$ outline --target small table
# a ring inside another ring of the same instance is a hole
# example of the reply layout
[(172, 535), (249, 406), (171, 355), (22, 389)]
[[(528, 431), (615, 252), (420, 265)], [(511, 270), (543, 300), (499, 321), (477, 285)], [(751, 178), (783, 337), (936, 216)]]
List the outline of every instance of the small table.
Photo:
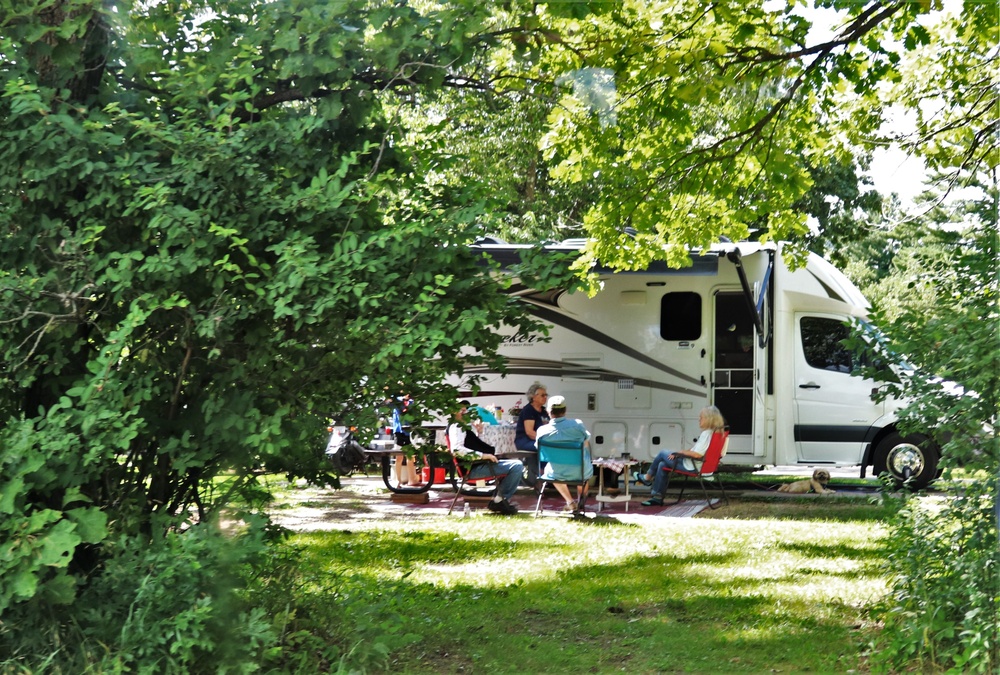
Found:
[(600, 472), (599, 489), (596, 499), (598, 503), (598, 512), (602, 511), (603, 503), (611, 503), (624, 502), (627, 513), (631, 499), (629, 474), (631, 467), (639, 464), (639, 462), (630, 458), (598, 458), (593, 461), (593, 465), (598, 468), (607, 468), (619, 473), (624, 473), (625, 481), (625, 494), (611, 495), (605, 494), (604, 477), (603, 472)]

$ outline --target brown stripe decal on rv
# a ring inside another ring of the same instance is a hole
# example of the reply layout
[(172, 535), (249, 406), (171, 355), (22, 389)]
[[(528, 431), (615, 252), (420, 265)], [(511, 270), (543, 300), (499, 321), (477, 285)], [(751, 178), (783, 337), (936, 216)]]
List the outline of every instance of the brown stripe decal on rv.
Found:
[[(582, 322), (570, 318), (555, 310), (546, 308), (536, 302), (530, 296), (521, 298), (533, 306), (531, 313), (540, 319), (555, 325), (559, 325), (600, 344), (688, 383), (702, 387), (696, 395), (703, 395), (705, 385), (697, 379), (670, 367), (623, 343), (614, 339)], [(664, 385), (657, 388), (666, 388)]]

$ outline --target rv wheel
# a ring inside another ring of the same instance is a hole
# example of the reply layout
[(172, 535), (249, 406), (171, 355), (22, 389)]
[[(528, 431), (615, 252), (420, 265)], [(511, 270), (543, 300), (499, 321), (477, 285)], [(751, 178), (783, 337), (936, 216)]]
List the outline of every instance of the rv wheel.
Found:
[(936, 476), (939, 454), (937, 446), (928, 438), (919, 434), (914, 434), (904, 437), (894, 431), (880, 442), (876, 450), (875, 470), (877, 474), (886, 471), (898, 484), (906, 486), (914, 490), (925, 488)]

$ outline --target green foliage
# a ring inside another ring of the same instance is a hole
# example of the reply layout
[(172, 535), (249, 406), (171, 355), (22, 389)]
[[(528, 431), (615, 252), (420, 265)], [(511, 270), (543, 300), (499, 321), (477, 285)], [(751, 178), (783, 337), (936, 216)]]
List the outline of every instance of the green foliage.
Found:
[(891, 572), (892, 595), (886, 601), (880, 614), (884, 617), (885, 628), (873, 651), (873, 660), (878, 670), (894, 672), (917, 665), (924, 671), (966, 673), (995, 673), (1000, 665), (1000, 628), (1000, 558), (995, 509), (998, 481), (994, 480), (974, 482), (947, 497), (946, 504), (932, 504), (910, 497), (895, 524), (892, 537), (888, 541), (888, 568)]
[[(977, 0), (964, 0), (935, 16), (933, 21), (898, 21), (889, 26), (893, 38), (904, 47), (896, 61), (894, 76), (886, 78), (883, 86), (861, 98), (853, 110), (852, 130), (861, 132), (868, 141), (897, 143), (920, 156), (935, 175), (942, 192), (976, 183), (976, 175), (994, 174), (1000, 164), (1000, 138), (997, 133), (997, 111), (1000, 99), (995, 83), (995, 75), (1000, 58), (996, 45), (996, 15)], [(905, 109), (915, 122), (911, 131), (909, 125), (881, 125), (882, 120), (897, 113), (899, 107)], [(987, 182), (996, 184), (994, 175)]]
[[(24, 420), (11, 425), (0, 463), (3, 479), (0, 491), (0, 572), (4, 581), (0, 586), (0, 610), (22, 601), (37, 598), (54, 605), (70, 604), (73, 600), (76, 582), (70, 564), (78, 547), (100, 543), (107, 534), (107, 515), (81, 489), (73, 476), (90, 470), (86, 455), (75, 441), (57, 430), (66, 417), (55, 411), (49, 420), (42, 420), (36, 425)], [(38, 450), (37, 442), (52, 435), (56, 437), (50, 447), (59, 449), (53, 458)]]
[[(905, 412), (903, 424), (917, 420), (932, 421), (948, 441), (942, 446), (942, 465), (980, 472), (992, 478), (972, 480), (965, 492), (946, 504), (939, 514), (907, 513), (896, 526), (901, 551), (892, 559), (898, 575), (894, 589), (897, 605), (887, 609), (886, 643), (893, 648), (883, 653), (899, 655), (889, 666), (901, 666), (910, 660), (926, 660), (962, 671), (994, 672), (1000, 664), (997, 648), (1000, 631), (1000, 562), (997, 558), (997, 515), (994, 509), (1000, 492), (1000, 441), (995, 427), (1000, 399), (1000, 359), (997, 350), (1000, 315), (995, 223), (971, 232), (942, 264), (925, 267), (921, 278), (933, 278), (935, 295), (943, 301), (930, 309), (918, 300), (905, 304), (897, 325), (922, 326), (903, 335), (893, 329), (893, 342), (914, 356), (926, 371), (961, 385), (960, 396), (936, 379), (910, 378), (905, 392), (915, 399)], [(931, 287), (915, 280), (910, 289)]]
[[(931, 218), (964, 221), (961, 232), (940, 232), (924, 226), (896, 228), (909, 235), (891, 263), (894, 267), (877, 286), (884, 290), (873, 313), (894, 351), (883, 354), (904, 376), (886, 390), (912, 402), (900, 414), (902, 428), (935, 428), (942, 445), (942, 463), (946, 476), (959, 474), (966, 478), (957, 494), (949, 495), (937, 509), (926, 509), (918, 503), (909, 504), (893, 525), (893, 551), (888, 560), (894, 597), (884, 610), (886, 628), (879, 642), (879, 662), (889, 670), (908, 668), (914, 663), (961, 672), (995, 672), (1000, 665), (1000, 562), (998, 554), (996, 503), (1000, 492), (1000, 440), (996, 427), (1000, 403), (1000, 334), (1000, 281), (996, 213), (958, 202), (949, 209), (931, 211)], [(995, 189), (985, 195), (995, 204)], [(893, 355), (905, 353), (908, 363)]]
[[(24, 644), (30, 625), (42, 640), (64, 635), (38, 608), (69, 603), (82, 653), (104, 643), (125, 670), (162, 659), (183, 670), (223, 635), (222, 591), (203, 587), (210, 577), (225, 582), (224, 566), (205, 565), (224, 545), (221, 533), (176, 534), (193, 523), (213, 522), (236, 497), (250, 504), (257, 496), (256, 472), (265, 467), (322, 483), (334, 480), (322, 463), (323, 430), (331, 414), (368, 408), (367, 433), (378, 422), (369, 410), (389, 390), (405, 389), (419, 399), (426, 415), (453, 406), (457, 393), (440, 382), (464, 367), (468, 349), (489, 360), (500, 342), (499, 324), (522, 325), (520, 309), (489, 280), (467, 245), (479, 235), (483, 202), (476, 193), (428, 194), (384, 110), (394, 93), (437, 89), (464, 63), (484, 15), (481, 3), (460, 2), (419, 11), (400, 3), (124, 2), (29, 3), (0, 0), (0, 446), (0, 611), (20, 613), (24, 620), (4, 625), (8, 645)], [(145, 581), (116, 602), (104, 580)], [(259, 615), (236, 613), (234, 635), (256, 632)], [(107, 632), (94, 631), (86, 599), (97, 600)], [(235, 662), (245, 663), (268, 642), (249, 639)]]
[(548, 114), (554, 104), (551, 84), (534, 83), (523, 90), (513, 86), (505, 92), (456, 90), (418, 107), (400, 106), (399, 116), (409, 130), (409, 143), (420, 149), (419, 158), (428, 181), (427, 191), (444, 194), (476, 192), (486, 195), (487, 203), (480, 220), (483, 230), (503, 240), (518, 242), (562, 239), (581, 236), (583, 214), (593, 201), (593, 186), (588, 182), (572, 185), (557, 183), (551, 173), (552, 168), (538, 148), (538, 141), (544, 132)]
[(533, 16), (542, 34), (554, 37), (523, 77), (555, 79), (560, 99), (549, 115), (549, 129), (539, 142), (554, 177), (567, 184), (593, 184), (599, 192), (583, 222), (591, 241), (589, 258), (618, 268), (637, 269), (658, 258), (678, 266), (686, 264), (688, 246), (707, 247), (723, 236), (739, 241), (754, 232), (763, 239), (799, 238), (805, 234), (804, 197), (816, 178), (816, 168), (833, 158), (834, 167), (849, 163), (831, 124), (839, 90), (849, 85), (859, 92), (873, 91), (876, 82), (892, 74), (899, 58), (876, 38), (887, 25), (905, 25), (924, 10), (916, 3), (865, 6), (850, 2), (844, 30), (834, 40), (809, 46), (806, 41), (810, 23), (789, 8), (772, 12), (761, 3), (627, 2), (606, 11), (597, 10), (585, 21), (540, 9)]
[(590, 269), (579, 267), (582, 263), (579, 252), (575, 250), (567, 252), (563, 251), (557, 252), (540, 247), (521, 250), (521, 262), (511, 270), (521, 282), (532, 288), (543, 290), (558, 288), (574, 291), (586, 290), (588, 286)]
[[(872, 316), (885, 332), (893, 352), (905, 354), (908, 364), (885, 354), (905, 376), (889, 391), (912, 402), (901, 414), (902, 428), (937, 428), (945, 476), (961, 474), (967, 481), (933, 510), (910, 504), (894, 524), (893, 549), (888, 562), (892, 575), (892, 597), (883, 614), (886, 628), (878, 642), (878, 666), (892, 671), (917, 667), (954, 672), (996, 672), (1000, 665), (1000, 573), (997, 536), (1000, 448), (996, 427), (1000, 402), (1000, 273), (997, 266), (997, 91), (987, 73), (996, 71), (995, 18), (985, 18), (980, 3), (966, 2), (960, 14), (940, 17), (924, 25), (893, 22), (888, 27), (906, 50), (885, 86), (859, 99), (853, 120), (856, 130), (882, 141), (896, 141), (920, 155), (931, 169), (936, 188), (923, 196), (921, 216), (872, 235), (854, 246), (876, 252), (878, 272), (864, 277), (877, 306)], [(908, 108), (916, 122), (916, 131), (892, 136), (878, 131), (889, 104)], [(948, 198), (956, 186), (969, 189), (961, 198)]]
[[(817, 231), (810, 235), (808, 245), (810, 250), (822, 256), (842, 269), (850, 264), (854, 252), (853, 243), (866, 237), (871, 229), (876, 229), (882, 218), (882, 197), (870, 187), (872, 179), (858, 175), (858, 169), (853, 160), (835, 157), (817, 166), (809, 166), (812, 185), (804, 197), (794, 205), (815, 219)], [(867, 267), (871, 257), (865, 256), (861, 261)]]
[(904, 269), (909, 273), (905, 287), (897, 295), (883, 296), (872, 317), (882, 328), (894, 351), (885, 355), (907, 376), (886, 391), (914, 402), (900, 414), (904, 425), (937, 428), (947, 442), (943, 448), (943, 465), (995, 473), (1000, 467), (993, 427), (1000, 403), (1000, 356), (996, 349), (1000, 319), (1000, 291), (998, 285), (996, 221), (976, 223), (956, 238), (948, 249), (937, 246), (909, 250), (915, 264)]
[[(152, 538), (124, 535), (107, 540), (91, 555), (100, 555), (102, 563), (81, 588), (71, 614), (43, 595), (37, 593), (31, 604), (22, 603), (6, 609), (0, 629), (0, 670), (16, 668), (32, 672), (48, 660), (54, 672), (70, 673), (91, 672), (110, 673), (127, 672), (246, 673), (258, 671), (260, 654), (278, 641), (271, 621), (261, 609), (241, 600), (233, 591), (239, 583), (234, 570), (261, 557), (267, 532), (258, 521), (245, 534), (231, 538), (222, 538), (212, 525), (197, 525), (184, 532), (166, 531)], [(53, 612), (64, 619), (52, 622)]]
[(335, 672), (341, 673), (380, 672), (387, 670), (391, 655), (411, 646), (416, 639), (392, 594), (357, 581), (349, 565), (342, 571), (329, 573), (309, 557), (307, 549), (297, 543), (272, 547), (268, 557), (246, 568), (247, 587), (244, 593), (247, 600), (267, 615), (278, 638), (264, 653), (263, 666), (282, 672), (296, 673)]

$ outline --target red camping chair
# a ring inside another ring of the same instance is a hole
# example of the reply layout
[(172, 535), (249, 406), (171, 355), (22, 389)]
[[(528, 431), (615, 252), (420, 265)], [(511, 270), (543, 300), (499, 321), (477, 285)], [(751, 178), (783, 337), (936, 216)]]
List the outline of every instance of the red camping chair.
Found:
[(718, 508), (709, 497), (705, 483), (705, 479), (714, 479), (714, 482), (722, 492), (726, 505), (729, 501), (719, 477), (715, 475), (722, 457), (727, 453), (729, 439), (729, 429), (725, 427), (724, 431), (714, 432), (702, 460), (693, 460), (697, 468), (693, 471), (689, 471), (683, 468), (672, 468), (664, 466), (662, 470), (682, 476), (684, 479), (678, 499), (669, 505), (680, 503), (689, 478), (698, 480), (709, 507), (713, 509)]
[[(451, 449), (450, 440), (446, 429), (445, 438), (445, 444), (451, 454), (455, 475), (462, 478), (448, 511), (449, 516), (452, 512), (459, 497), (474, 497), (493, 498), (496, 494), (502, 479), (508, 474), (504, 473), (497, 473), (497, 464), (487, 460), (474, 460), (470, 462), (466, 460), (460, 460)], [(485, 481), (486, 485), (482, 488), (467, 488), (467, 477), (472, 470), (481, 465), (486, 465), (490, 470), (489, 476), (472, 479), (474, 481)]]

